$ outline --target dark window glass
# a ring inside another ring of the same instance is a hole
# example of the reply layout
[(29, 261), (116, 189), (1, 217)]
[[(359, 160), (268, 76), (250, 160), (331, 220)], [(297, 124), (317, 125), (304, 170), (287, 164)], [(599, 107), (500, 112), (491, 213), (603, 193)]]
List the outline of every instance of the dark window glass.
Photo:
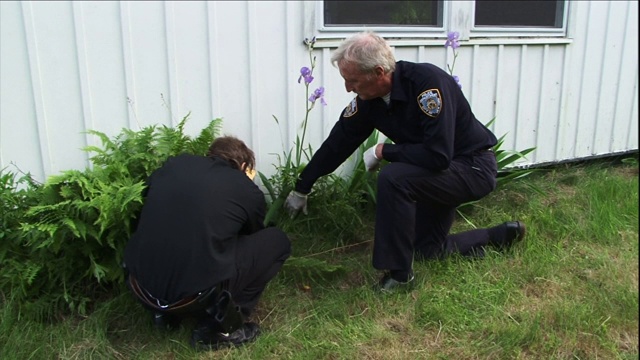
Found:
[(560, 0), (556, 1), (552, 0), (528, 1), (507, 1), (475, 0), (475, 26), (481, 26), (504, 27), (536, 27), (559, 28), (563, 27), (563, 21), (564, 1)]
[(442, 26), (442, 17), (443, 1), (344, 1), (324, 1), (324, 26), (431, 26), (438, 27)]

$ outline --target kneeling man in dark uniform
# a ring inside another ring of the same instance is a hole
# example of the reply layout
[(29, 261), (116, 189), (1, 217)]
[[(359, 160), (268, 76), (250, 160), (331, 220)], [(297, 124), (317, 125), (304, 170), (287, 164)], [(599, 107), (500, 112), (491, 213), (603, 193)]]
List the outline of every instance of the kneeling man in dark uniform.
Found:
[(147, 182), (144, 203), (137, 227), (125, 250), (125, 263), (128, 285), (145, 307), (153, 312), (156, 325), (174, 325), (183, 317), (197, 317), (198, 323), (192, 334), (191, 343), (196, 348), (217, 348), (232, 345), (238, 345), (254, 340), (260, 331), (257, 323), (245, 321), (251, 314), (268, 282), (278, 273), (291, 251), (290, 242), (285, 233), (274, 227), (265, 228), (263, 224), (266, 208), (264, 194), (253, 181), (255, 162), (254, 152), (236, 137), (219, 137), (211, 144), (207, 156), (184, 154), (169, 158), (164, 165), (152, 173)]

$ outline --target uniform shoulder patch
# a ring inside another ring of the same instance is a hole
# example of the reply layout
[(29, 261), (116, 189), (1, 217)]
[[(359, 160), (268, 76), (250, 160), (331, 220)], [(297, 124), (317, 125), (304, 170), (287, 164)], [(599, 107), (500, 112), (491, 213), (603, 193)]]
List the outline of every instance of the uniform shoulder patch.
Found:
[(347, 118), (352, 116), (356, 114), (358, 110), (357, 105), (357, 97), (354, 97), (353, 99), (347, 106), (344, 110), (343, 113), (343, 117)]
[(442, 99), (440, 93), (438, 89), (430, 89), (423, 92), (417, 97), (417, 101), (420, 108), (427, 116), (434, 117), (438, 116), (442, 108)]

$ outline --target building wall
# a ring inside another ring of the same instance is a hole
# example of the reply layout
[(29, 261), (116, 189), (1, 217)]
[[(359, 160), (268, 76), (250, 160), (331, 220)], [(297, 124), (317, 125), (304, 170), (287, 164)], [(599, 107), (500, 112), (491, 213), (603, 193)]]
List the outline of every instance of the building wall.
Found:
[[(38, 181), (64, 170), (89, 166), (88, 155), (80, 149), (88, 145), (99, 145), (99, 139), (85, 132), (92, 129), (114, 136), (123, 128), (137, 129), (153, 124), (173, 126), (189, 113), (186, 132), (194, 136), (214, 118), (223, 118), (223, 133), (236, 135), (246, 141), (256, 152), (259, 170), (271, 174), (282, 152), (291, 148), (305, 116), (306, 88), (297, 82), (300, 67), (309, 65), (309, 56), (303, 43), (314, 10), (309, 2), (290, 1), (148, 2), (25, 2), (1, 1), (0, 6), (0, 168), (30, 172)], [(538, 148), (520, 166), (592, 157), (638, 149), (638, 1), (579, 1), (570, 3), (567, 38), (473, 38), (462, 43), (455, 70), (478, 118), (485, 123), (495, 118), (492, 128), (498, 137), (506, 133), (504, 149)], [(310, 112), (307, 139), (316, 150), (354, 94), (346, 94), (340, 74), (330, 63), (330, 54), (339, 41), (322, 41), (314, 53), (317, 60), (313, 87), (325, 86), (327, 106), (318, 106)], [(425, 37), (415, 40), (390, 40), (399, 60), (432, 62), (444, 68), (452, 59), (441, 38)]]

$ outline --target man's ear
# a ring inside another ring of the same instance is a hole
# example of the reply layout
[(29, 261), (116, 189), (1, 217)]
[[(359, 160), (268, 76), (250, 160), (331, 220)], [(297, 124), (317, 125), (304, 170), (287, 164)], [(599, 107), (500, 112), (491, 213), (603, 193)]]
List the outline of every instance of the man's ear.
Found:
[(374, 68), (374, 72), (376, 76), (377, 77), (381, 77), (385, 75), (385, 72), (383, 67), (379, 65)]
[(247, 167), (247, 166), (246, 162), (243, 162), (240, 167), (240, 170), (244, 172), (246, 171)]

